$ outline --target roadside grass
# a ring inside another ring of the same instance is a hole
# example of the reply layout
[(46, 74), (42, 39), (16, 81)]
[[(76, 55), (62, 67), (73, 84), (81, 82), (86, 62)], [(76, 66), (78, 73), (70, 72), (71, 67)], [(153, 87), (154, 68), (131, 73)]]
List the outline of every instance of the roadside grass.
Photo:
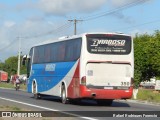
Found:
[(21, 111), (22, 109), (15, 106), (0, 106), (0, 111)]
[[(14, 89), (15, 88), (14, 85), (15, 84), (3, 82), (0, 82), (0, 87), (6, 88), (10, 88)], [(20, 84), (20, 89), (25, 90), (26, 90), (26, 85), (24, 84)]]
[(140, 100), (144, 100), (149, 102), (153, 102), (160, 103), (160, 93), (156, 91), (152, 90), (144, 89), (139, 89), (137, 96), (137, 99)]

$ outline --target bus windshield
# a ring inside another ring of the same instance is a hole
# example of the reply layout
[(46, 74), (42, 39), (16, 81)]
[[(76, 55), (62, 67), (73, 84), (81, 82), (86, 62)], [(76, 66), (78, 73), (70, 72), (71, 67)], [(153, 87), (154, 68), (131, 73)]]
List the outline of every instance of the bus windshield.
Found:
[(118, 35), (110, 34), (112, 35), (105, 34), (107, 35), (97, 34), (88, 34), (87, 36), (86, 34), (87, 40), (87, 49), (89, 53), (98, 54), (106, 54), (121, 55), (125, 55), (130, 53), (131, 51), (131, 38), (130, 36)]

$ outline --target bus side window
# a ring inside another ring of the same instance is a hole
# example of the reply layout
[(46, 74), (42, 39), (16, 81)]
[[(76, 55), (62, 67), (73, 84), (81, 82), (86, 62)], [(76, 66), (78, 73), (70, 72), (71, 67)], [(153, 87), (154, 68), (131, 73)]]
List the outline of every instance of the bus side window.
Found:
[(46, 45), (45, 48), (45, 52), (44, 57), (45, 55), (44, 61), (47, 62), (51, 62), (51, 45)]
[(44, 56), (44, 51), (45, 53), (44, 48), (44, 46), (40, 46), (38, 50), (39, 52), (39, 56), (38, 63), (43, 63), (45, 59)]
[(72, 59), (76, 60), (80, 57), (81, 47), (81, 43), (80, 42), (82, 41), (78, 40), (74, 42), (74, 47), (73, 45), (74, 52), (73, 50), (74, 53), (73, 54), (74, 58)]
[(55, 44), (51, 44), (51, 62), (57, 62), (57, 57), (58, 51), (57, 53), (58, 49), (58, 44), (56, 42)]
[(65, 61), (71, 61), (73, 58), (73, 46), (71, 41), (67, 41), (66, 46), (66, 56)]
[(35, 47), (34, 50), (34, 54), (33, 63), (38, 63), (39, 52), (38, 51), (38, 47)]
[(58, 57), (58, 61), (64, 61), (65, 57), (65, 43), (63, 42), (59, 47), (59, 51), (58, 49), (59, 52)]

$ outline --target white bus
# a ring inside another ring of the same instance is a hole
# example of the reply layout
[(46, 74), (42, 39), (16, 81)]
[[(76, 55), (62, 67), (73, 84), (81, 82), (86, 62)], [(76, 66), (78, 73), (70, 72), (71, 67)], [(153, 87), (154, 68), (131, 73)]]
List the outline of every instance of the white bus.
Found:
[(96, 100), (98, 104), (102, 104), (111, 105), (114, 99), (127, 99), (132, 97), (133, 85), (134, 64), (133, 45), (133, 41), (131, 36), (123, 34), (113, 33), (85, 33), (85, 34), (69, 37), (62, 39), (55, 40), (38, 45), (32, 47), (29, 54), (27, 72), (28, 70), (28, 91), (34, 94), (35, 98), (38, 98), (42, 95), (51, 95), (61, 97), (62, 103), (66, 103), (70, 100), (88, 99), (92, 99)]

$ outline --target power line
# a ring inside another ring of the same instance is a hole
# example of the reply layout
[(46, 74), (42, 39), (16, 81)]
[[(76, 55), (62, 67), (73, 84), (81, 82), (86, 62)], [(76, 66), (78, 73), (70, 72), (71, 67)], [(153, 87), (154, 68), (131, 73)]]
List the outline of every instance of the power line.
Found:
[[(60, 27), (57, 29), (49, 32), (48, 31), (46, 35), (51, 34), (51, 33), (58, 34), (62, 32), (63, 31), (65, 31), (73, 25), (69, 23), (70, 24), (67, 24), (64, 26), (60, 28)], [(37, 38), (41, 36), (44, 36), (46, 34), (42, 34), (38, 36), (34, 36), (33, 38), (33, 36), (29, 38), (27, 38), (25, 39)], [(44, 40), (45, 39), (41, 40), (37, 39), (36, 42), (34, 39), (34, 44), (36, 44), (38, 42), (43, 42)], [(27, 50), (29, 48), (24, 48), (23, 51)]]
[(15, 44), (17, 39), (14, 40), (9, 43), (9, 44), (4, 47), (0, 49), (0, 52), (6, 50), (12, 46), (14, 44)]
[(138, 24), (133, 26), (121, 28), (115, 29), (110, 31), (115, 31), (120, 30), (133, 28), (139, 26), (147, 25), (148, 24), (152, 24), (158, 22), (160, 22), (160, 18), (159, 20), (155, 20), (153, 21), (147, 22), (140, 24)]
[(87, 21), (99, 18), (105, 16), (113, 14), (119, 11), (127, 8), (136, 6), (143, 3), (147, 1), (150, 1), (148, 0), (141, 0), (133, 2), (132, 2), (124, 5), (112, 10), (105, 12), (93, 15), (86, 17), (81, 18), (85, 20), (76, 20), (78, 19), (69, 20), (67, 21), (74, 22), (74, 35), (76, 35), (77, 29), (77, 22), (80, 21)]
[[(54, 33), (55, 34), (63, 31), (68, 28), (72, 26), (70, 22), (69, 24), (68, 22), (64, 24), (59, 27), (58, 27), (55, 29), (51, 31), (41, 34), (30, 36), (24, 36), (21, 38), (25, 39), (29, 39), (36, 38), (47, 35)], [(14, 39), (14, 40), (4, 47), (2, 48), (0, 48), (0, 52), (6, 50), (8, 50), (8, 47), (9, 48), (14, 45), (17, 41), (16, 40), (18, 39)], [(16, 42), (15, 43), (15, 41), (16, 41)], [(6, 49), (6, 48), (7, 48), (7, 49)]]
[[(69, 20), (67, 21), (74, 22), (74, 35), (76, 35), (77, 29), (77, 22), (82, 21), (87, 21), (99, 18), (100, 17), (102, 17), (108, 15), (113, 14), (118, 11), (121, 10), (125, 9), (126, 8), (132, 7), (138, 5), (147, 1), (150, 1), (148, 0), (140, 0), (138, 1), (126, 4), (117, 8), (116, 9), (101, 13), (86, 17), (85, 18), (84, 20), (79, 20), (75, 19), (73, 20)], [(55, 32), (59, 30), (60, 29), (64, 29), (62, 28), (68, 25), (68, 23), (65, 23), (65, 24), (52, 31), (50, 31), (46, 33), (41, 34), (32, 36), (27, 36), (25, 37), (26, 39), (35, 38), (42, 36), (44, 36)]]
[(77, 29), (77, 22), (82, 21), (87, 21), (99, 18), (104, 16), (109, 15), (116, 13), (116, 12), (127, 8), (136, 6), (143, 3), (147, 1), (150, 1), (148, 0), (140, 0), (138, 1), (126, 4), (117, 8), (116, 9), (101, 13), (86, 17), (81, 18), (85, 20), (79, 20), (75, 19), (69, 20), (67, 21), (74, 22), (74, 35), (76, 35)]
[(70, 27), (70, 23), (66, 22), (68, 23), (66, 23), (59, 27), (55, 29), (45, 33), (41, 34), (39, 34), (31, 36), (25, 36), (22, 38), (28, 39), (35, 38), (48, 35), (54, 33), (61, 31), (63, 31), (64, 28), (66, 28)]
[[(160, 19), (152, 21), (151, 21), (139, 24), (133, 26), (120, 28), (114, 29), (110, 31), (115, 31), (120, 30), (133, 28), (139, 26), (143, 26), (148, 24), (152, 24), (158, 22), (160, 22)], [(18, 39), (16, 39), (12, 41), (11, 40), (10, 44), (9, 44), (6, 46), (0, 49), (0, 53), (1, 52), (5, 50), (7, 50), (17, 42), (16, 40)], [(56, 33), (61, 32), (59, 28), (59, 31), (56, 31)], [(43, 42), (41, 41), (36, 41), (39, 42)], [(69, 26), (65, 27), (68, 28), (68, 27)], [(70, 25), (70, 27), (71, 27), (71, 26)], [(64, 31), (64, 28), (63, 29)]]
[(83, 21), (87, 21), (100, 18), (101, 17), (113, 14), (121, 10), (136, 6), (145, 2), (150, 1), (148, 0), (140, 0), (138, 1), (129, 3), (124, 5), (112, 10), (101, 13), (98, 13), (94, 15), (91, 15), (87, 17), (83, 17), (81, 18), (85, 20)]
[(70, 23), (63, 26), (64, 27), (59, 27), (59, 28), (52, 31), (48, 32), (45, 34), (38, 35), (31, 38), (36, 38), (42, 36), (48, 35), (53, 33), (56, 34), (61, 32), (65, 30), (66, 29), (70, 28), (72, 25)]

